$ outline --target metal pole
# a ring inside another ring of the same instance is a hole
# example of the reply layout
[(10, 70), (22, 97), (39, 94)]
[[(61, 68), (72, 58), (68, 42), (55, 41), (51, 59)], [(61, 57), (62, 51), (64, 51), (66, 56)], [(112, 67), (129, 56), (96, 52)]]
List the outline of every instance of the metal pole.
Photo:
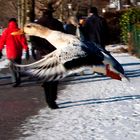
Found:
[(122, 1), (120, 0), (118, 0), (118, 8), (116, 9), (121, 10), (122, 8)]
[(60, 8), (60, 13), (59, 18), (62, 22), (63, 20), (63, 3), (61, 3)]
[(21, 0), (18, 0), (18, 10), (17, 8), (18, 14), (18, 24), (20, 28), (21, 26)]
[(21, 24), (20, 24), (22, 28), (24, 26), (26, 19), (26, 6), (25, 8), (26, 4), (25, 6), (26, 2), (25, 0), (21, 0)]

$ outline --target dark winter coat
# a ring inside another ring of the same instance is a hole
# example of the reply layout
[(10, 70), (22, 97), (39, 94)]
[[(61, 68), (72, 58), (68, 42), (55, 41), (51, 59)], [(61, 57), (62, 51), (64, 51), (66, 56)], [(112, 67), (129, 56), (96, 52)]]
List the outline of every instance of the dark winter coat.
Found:
[(109, 37), (108, 29), (106, 21), (104, 18), (97, 15), (93, 15), (88, 18), (87, 19), (84, 25), (82, 30), (83, 32), (83, 34), (86, 40), (93, 42), (94, 42), (101, 45), (104, 49), (106, 47), (104, 46), (108, 43)]
[(65, 27), (65, 32), (68, 34), (76, 35), (76, 31), (77, 27), (72, 24), (66, 24)]
[[(46, 40), (45, 39), (33, 36), (31, 36), (31, 40), (32, 48), (32, 54), (35, 59), (40, 59), (42, 55), (45, 55), (50, 53), (56, 49), (53, 45), (52, 45)], [(43, 82), (43, 86), (45, 94), (45, 98), (47, 103), (49, 107), (53, 109), (58, 108), (58, 106), (57, 106), (55, 101), (57, 98), (57, 89), (58, 83), (57, 81), (53, 82), (45, 82), (47, 81)], [(50, 28), (50, 29), (59, 31), (64, 32), (63, 24), (59, 21), (51, 16), (50, 14), (50, 16), (46, 15), (45, 15), (39, 19), (36, 23), (37, 23), (43, 26)], [(39, 55), (40, 55), (39, 57), (35, 55), (34, 50), (38, 50), (36, 51), (40, 53)]]
[(24, 35), (17, 35), (15, 36), (11, 35), (11, 33), (16, 31), (21, 30), (18, 27), (16, 22), (13, 21), (9, 22), (8, 26), (3, 32), (0, 38), (0, 53), (5, 46), (6, 46), (6, 54), (8, 59), (14, 59), (21, 58), (23, 49), (26, 51), (28, 51), (28, 48), (26, 39)]

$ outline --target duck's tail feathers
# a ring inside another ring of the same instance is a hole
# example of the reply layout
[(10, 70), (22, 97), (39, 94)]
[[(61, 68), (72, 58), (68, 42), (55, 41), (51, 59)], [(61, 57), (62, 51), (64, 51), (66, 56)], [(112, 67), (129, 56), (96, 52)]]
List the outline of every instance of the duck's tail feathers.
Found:
[(121, 73), (121, 75), (122, 79), (126, 79), (129, 83), (130, 82), (130, 78), (125, 74), (122, 75)]
[(116, 70), (113, 70), (111, 69), (109, 64), (107, 64), (106, 67), (106, 75), (112, 78), (113, 79), (122, 80), (124, 78), (128, 80), (129, 81), (130, 81), (128, 77), (126, 75), (124, 71), (125, 70), (121, 71), (123, 72), (121, 73), (115, 69)]

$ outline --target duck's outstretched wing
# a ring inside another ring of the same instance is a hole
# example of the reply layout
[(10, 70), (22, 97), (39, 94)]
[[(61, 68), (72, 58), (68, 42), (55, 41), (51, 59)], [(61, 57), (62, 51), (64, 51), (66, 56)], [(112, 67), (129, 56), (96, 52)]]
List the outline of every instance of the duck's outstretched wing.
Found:
[(44, 57), (44, 58), (38, 61), (31, 64), (23, 65), (21, 65), (15, 64), (16, 67), (19, 67), (23, 69), (23, 71), (37, 77), (42, 78), (48, 81), (54, 81), (59, 80), (65, 77), (75, 69), (76, 69), (84, 65), (83, 63), (77, 64), (80, 62), (81, 58), (84, 59), (84, 58), (87, 54), (83, 51), (82, 51), (80, 47), (76, 46), (77, 47), (73, 47), (71, 44), (69, 45), (63, 49), (53, 51), (53, 52), (45, 56)]
[(62, 63), (61, 64), (60, 58), (59, 60), (60, 55), (58, 51), (59, 50), (57, 50), (53, 52), (48, 55), (47, 55), (42, 59), (38, 61), (31, 64), (25, 65), (21, 65), (15, 64), (16, 67), (19, 67), (23, 69), (21, 70), (27, 73), (37, 77), (42, 78), (48, 81), (52, 81), (59, 80), (66, 76), (66, 70)]
[[(35, 76), (37, 76), (43, 78), (48, 81), (53, 81), (62, 79), (70, 73), (77, 69), (84, 66), (89, 66), (93, 67), (94, 65), (94, 70), (95, 72), (104, 74), (114, 79), (116, 79), (121, 80), (121, 76), (125, 76), (124, 73), (124, 71), (120, 63), (112, 56), (106, 52), (99, 49), (94, 45), (90, 43), (79, 43), (73, 42), (75, 43), (71, 43), (66, 47), (62, 49), (58, 49), (51, 53), (47, 55), (42, 59), (34, 63), (27, 65), (16, 65), (17, 67), (21, 67), (25, 69), (25, 71)], [(89, 47), (94, 47), (92, 48)]]
[(87, 61), (85, 58), (88, 54), (82, 50), (81, 45), (81, 43), (75, 41), (73, 42), (68, 43), (68, 45), (62, 49), (58, 49), (47, 55), (42, 59), (38, 61), (31, 64), (25, 65), (17, 65), (17, 64), (14, 66), (24, 69), (25, 72), (38, 77), (43, 78), (48, 81), (52, 81), (59, 80), (63, 78), (73, 71), (74, 70), (82, 66), (86, 65), (86, 61)]

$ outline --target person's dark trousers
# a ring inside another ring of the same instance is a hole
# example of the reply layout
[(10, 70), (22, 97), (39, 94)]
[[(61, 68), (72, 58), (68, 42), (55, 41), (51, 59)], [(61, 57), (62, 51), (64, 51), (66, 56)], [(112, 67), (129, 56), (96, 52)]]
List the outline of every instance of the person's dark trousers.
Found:
[(11, 75), (13, 86), (14, 87), (18, 86), (21, 82), (20, 68), (18, 68), (14, 66), (14, 63), (19, 64), (21, 64), (21, 58), (15, 58), (17, 59), (10, 60), (9, 67), (11, 74)]
[(56, 104), (57, 94), (58, 81), (50, 82), (46, 82), (46, 80), (43, 84), (43, 86), (45, 94), (45, 99), (48, 105), (51, 109), (55, 109), (58, 108), (58, 105)]

